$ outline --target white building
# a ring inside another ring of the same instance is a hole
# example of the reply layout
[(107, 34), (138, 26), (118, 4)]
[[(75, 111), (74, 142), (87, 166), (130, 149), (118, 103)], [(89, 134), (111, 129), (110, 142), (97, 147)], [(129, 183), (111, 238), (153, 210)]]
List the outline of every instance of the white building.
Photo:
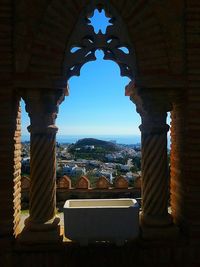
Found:
[(81, 175), (79, 176), (84, 175), (86, 174), (86, 170), (85, 167), (80, 167), (76, 166), (73, 170), (72, 175)]
[(85, 144), (84, 149), (90, 149), (92, 150), (96, 147), (94, 145), (86, 145)]
[(101, 169), (103, 170), (98, 170), (96, 173), (96, 175), (100, 177), (100, 176), (104, 176), (111, 182), (112, 182), (113, 176), (113, 170), (107, 170)]
[(121, 170), (126, 172), (130, 171), (131, 166), (127, 165), (119, 164)]
[(64, 166), (62, 170), (63, 175), (67, 175), (71, 176), (76, 175), (85, 175), (86, 173), (86, 171), (85, 167), (79, 167), (75, 164), (76, 165), (70, 165), (72, 166), (66, 165)]
[(75, 166), (70, 165), (72, 166), (67, 165), (64, 165), (63, 169), (62, 167), (62, 171), (63, 175), (72, 175), (75, 168), (76, 168), (76, 164)]

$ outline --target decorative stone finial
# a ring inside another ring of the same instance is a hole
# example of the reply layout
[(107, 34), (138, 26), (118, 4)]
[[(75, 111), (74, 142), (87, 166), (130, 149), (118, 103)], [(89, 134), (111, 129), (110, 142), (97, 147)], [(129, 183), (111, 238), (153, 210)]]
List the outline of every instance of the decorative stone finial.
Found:
[(114, 187), (116, 188), (120, 188), (118, 189), (122, 188), (125, 189), (123, 188), (128, 188), (128, 183), (127, 179), (122, 176), (118, 176), (114, 181)]
[(142, 181), (141, 176), (138, 176), (135, 181), (134, 183), (134, 187), (137, 188), (141, 188), (142, 184)]
[(90, 182), (88, 178), (84, 176), (81, 176), (78, 180), (76, 184), (76, 188), (79, 189), (89, 189), (90, 187)]
[(96, 184), (96, 188), (101, 189), (108, 189), (110, 185), (110, 183), (106, 177), (104, 176), (100, 176), (102, 177), (98, 177), (100, 178), (98, 179)]
[(57, 184), (57, 188), (62, 189), (71, 189), (71, 179), (67, 176), (66, 175), (62, 176), (62, 177), (58, 179)]

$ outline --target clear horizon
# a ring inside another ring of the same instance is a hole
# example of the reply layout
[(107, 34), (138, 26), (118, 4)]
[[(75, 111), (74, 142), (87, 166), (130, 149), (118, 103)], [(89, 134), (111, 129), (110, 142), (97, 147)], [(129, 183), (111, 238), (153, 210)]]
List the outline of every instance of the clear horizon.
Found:
[[(141, 135), (57, 135), (56, 137), (56, 141), (59, 143), (74, 143), (80, 139), (87, 138), (94, 138), (106, 141), (116, 141), (116, 143), (121, 144), (133, 145), (136, 144), (141, 143)], [(23, 135), (21, 139), (22, 139), (22, 142), (30, 141), (30, 135)], [(171, 143), (170, 140), (170, 135), (168, 132), (168, 137), (167, 142), (168, 142), (167, 146), (169, 150), (170, 148)]]
[[(115, 141), (118, 143), (131, 144), (140, 143), (141, 141), (141, 136), (139, 135), (57, 135), (56, 137), (56, 141), (61, 143), (65, 142), (69, 142), (73, 143), (79, 140), (79, 139), (88, 138), (93, 138), (108, 141)], [(22, 142), (29, 141), (30, 141), (30, 135), (22, 135)]]

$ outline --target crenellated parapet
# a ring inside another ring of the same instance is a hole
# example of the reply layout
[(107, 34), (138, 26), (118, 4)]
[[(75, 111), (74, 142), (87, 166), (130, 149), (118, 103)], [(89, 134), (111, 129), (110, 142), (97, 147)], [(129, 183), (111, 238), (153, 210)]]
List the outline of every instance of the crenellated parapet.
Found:
[[(92, 186), (89, 179), (86, 175), (80, 177), (74, 184), (74, 180), (68, 176), (65, 175), (61, 177), (56, 179), (56, 197), (57, 195), (56, 204), (57, 208), (62, 210), (64, 203), (67, 199), (76, 198), (76, 199), (83, 198), (92, 198), (96, 199), (101, 198), (141, 198), (141, 184), (136, 180), (133, 185), (130, 186), (128, 181), (125, 177), (121, 176), (117, 176), (111, 181), (104, 176), (96, 177), (96, 181)], [(30, 188), (25, 189), (23, 184), (22, 193), (22, 198), (23, 206), (27, 208), (29, 206), (30, 202), (29, 194)], [(22, 180), (26, 184), (26, 180)], [(139, 180), (139, 175), (138, 178)]]

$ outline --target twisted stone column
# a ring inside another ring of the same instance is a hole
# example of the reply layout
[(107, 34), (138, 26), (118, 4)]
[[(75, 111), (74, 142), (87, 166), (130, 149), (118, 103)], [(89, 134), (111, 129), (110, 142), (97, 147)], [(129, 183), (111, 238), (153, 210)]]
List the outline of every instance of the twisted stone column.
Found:
[(30, 197), (30, 205), (29, 209), (30, 213), (30, 221), (37, 223), (44, 223), (51, 219), (55, 216), (56, 202), (55, 195), (56, 197), (56, 168), (55, 145), (55, 141), (57, 129), (54, 125), (49, 125), (43, 134), (39, 133), (40, 134), (34, 133), (34, 129), (29, 131), (31, 131), (31, 146), (30, 151), (31, 157), (30, 164), (31, 174)]
[(143, 238), (148, 239), (156, 239), (154, 238), (163, 239), (177, 237), (177, 228), (173, 225), (171, 216), (168, 212), (169, 184), (169, 178), (167, 156), (167, 134), (169, 127), (166, 123), (167, 111), (170, 111), (172, 107), (170, 103), (170, 97), (168, 94), (167, 90), (157, 89), (152, 89), (150, 90), (142, 88), (137, 88), (130, 83), (129, 88), (131, 92), (130, 98), (136, 105), (137, 112), (141, 115), (142, 123), (140, 127), (142, 138), (142, 210), (140, 218), (141, 221), (142, 233)]
[(21, 238), (23, 242), (35, 243), (46, 243), (60, 240), (58, 223), (60, 219), (55, 217), (56, 207), (56, 150), (55, 152), (56, 144), (56, 134), (58, 129), (55, 125), (58, 110), (58, 106), (62, 99), (62, 91), (58, 93), (56, 90), (46, 90), (34, 90), (28, 91), (25, 95), (26, 109), (30, 116), (31, 124), (28, 128), (31, 135), (30, 144), (30, 177), (29, 208), (30, 216), (25, 222), (25, 227)]
[(142, 124), (140, 128), (142, 135), (142, 214), (141, 219), (142, 223), (147, 225), (154, 226), (162, 226), (171, 224), (172, 222), (171, 218), (168, 213), (168, 206), (169, 188), (168, 173), (167, 150), (167, 134), (169, 127), (166, 123), (166, 113), (161, 114), (153, 114), (151, 115), (147, 114), (142, 116)]

